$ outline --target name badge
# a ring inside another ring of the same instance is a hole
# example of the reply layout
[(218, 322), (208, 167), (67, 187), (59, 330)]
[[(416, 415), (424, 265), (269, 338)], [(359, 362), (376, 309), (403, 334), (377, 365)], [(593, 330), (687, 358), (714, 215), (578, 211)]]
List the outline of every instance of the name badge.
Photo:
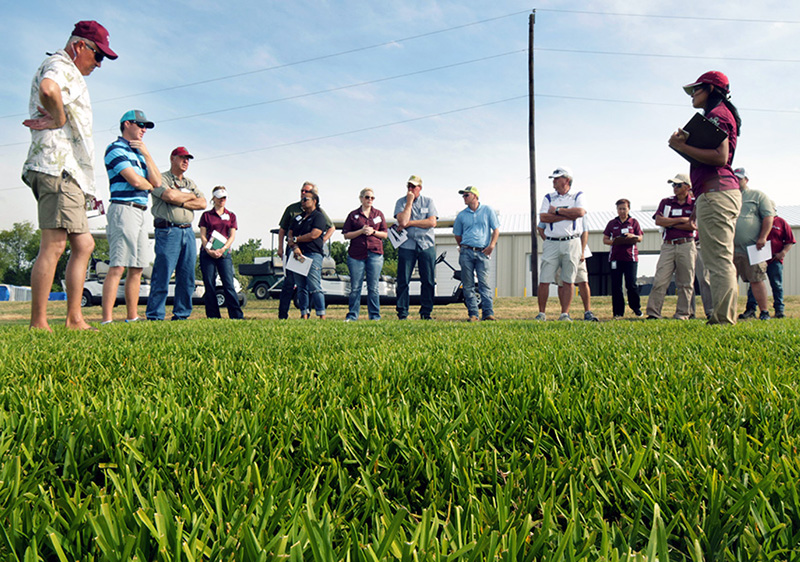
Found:
[(683, 209), (673, 209), (672, 212), (672, 216), (675, 217), (682, 217), (683, 215)]
[(184, 193), (191, 193), (191, 190), (187, 188), (181, 188), (178, 190)]
[(228, 213), (224, 213), (220, 218), (225, 221), (230, 219), (230, 215)]
[(376, 216), (373, 220), (374, 224), (380, 224), (382, 220), (380, 216)]
[(425, 217), (426, 219), (428, 215), (428, 208), (421, 208), (420, 211)]
[(621, 234), (625, 235), (629, 233), (629, 228), (625, 228), (621, 229)]

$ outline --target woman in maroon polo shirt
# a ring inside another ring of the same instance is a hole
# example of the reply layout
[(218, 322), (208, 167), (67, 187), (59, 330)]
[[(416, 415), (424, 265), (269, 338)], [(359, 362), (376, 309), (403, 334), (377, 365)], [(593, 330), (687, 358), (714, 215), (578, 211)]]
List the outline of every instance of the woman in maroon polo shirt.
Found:
[(669, 138), (669, 146), (693, 159), (690, 170), (693, 192), (696, 199), (695, 208), (702, 260), (709, 276), (714, 310), (709, 320), (710, 324), (734, 324), (736, 320), (737, 280), (733, 260), (735, 225), (741, 206), (741, 197), (738, 180), (733, 172), (732, 164), (741, 122), (737, 109), (730, 101), (730, 86), (728, 78), (722, 72), (710, 71), (702, 75), (694, 82), (683, 87), (685, 92), (691, 96), (693, 108), (703, 109), (705, 117), (726, 133), (727, 137), (715, 148), (699, 148), (687, 145), (688, 135), (680, 129)]
[(380, 320), (379, 279), (383, 264), (383, 241), (388, 235), (388, 231), (383, 213), (373, 207), (374, 196), (373, 189), (365, 188), (360, 191), (361, 206), (349, 213), (343, 226), (344, 237), (350, 241), (347, 258), (351, 281), (349, 303), (349, 311), (345, 321), (354, 321), (358, 319), (361, 299), (361, 292), (365, 275), (368, 289), (368, 312), (370, 320)]
[(623, 277), (625, 282), (629, 306), (637, 318), (642, 316), (638, 287), (636, 283), (638, 267), (638, 251), (637, 244), (643, 240), (643, 231), (637, 220), (629, 215), (630, 209), (630, 201), (626, 199), (621, 199), (616, 202), (618, 217), (611, 220), (605, 228), (603, 242), (612, 247), (608, 257), (611, 265), (611, 286), (613, 315), (615, 319), (624, 317), (625, 303), (623, 292)]
[(212, 191), (213, 209), (207, 211), (202, 214), (199, 223), (201, 240), (200, 265), (205, 288), (204, 299), (207, 318), (221, 318), (216, 292), (216, 278), (219, 274), (223, 287), (226, 305), (230, 319), (242, 319), (243, 313), (234, 287), (233, 276), (233, 268), (230, 248), (234, 241), (237, 228), (238, 228), (236, 215), (226, 209), (228, 191), (222, 186), (217, 186)]

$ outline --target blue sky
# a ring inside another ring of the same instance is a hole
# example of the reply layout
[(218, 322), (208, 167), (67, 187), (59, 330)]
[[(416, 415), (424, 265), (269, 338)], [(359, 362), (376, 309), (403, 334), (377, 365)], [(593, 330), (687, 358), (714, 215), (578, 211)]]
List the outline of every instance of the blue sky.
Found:
[(528, 13), (536, 7), (536, 154), (539, 200), (552, 184), (546, 177), (557, 165), (572, 167), (576, 187), (587, 195), (590, 210), (612, 210), (615, 199), (627, 197), (636, 209), (654, 206), (670, 192), (665, 181), (688, 166), (665, 145), (670, 133), (693, 115), (690, 101), (680, 87), (710, 69), (722, 70), (731, 79), (733, 100), (742, 114), (743, 128), (734, 164), (747, 167), (752, 187), (764, 190), (780, 205), (800, 204), (794, 171), (800, 106), (797, 98), (800, 4), (770, 1), (755, 4), (740, 0), (699, 2), (545, 1), (533, 5), (522, 1), (280, 2), (142, 1), (126, 5), (90, 0), (14, 3), (4, 7), (2, 53), (4, 78), (0, 85), (0, 179), (1, 229), (21, 220), (36, 221), (35, 202), (19, 178), (30, 136), (23, 126), (30, 81), (45, 52), (62, 48), (76, 20), (95, 19), (107, 27), (119, 60), (106, 62), (87, 79), (94, 105), (98, 192), (107, 201), (109, 185), (101, 162), (105, 146), (116, 138), (119, 117), (128, 109), (141, 108), (156, 125), (144, 138), (161, 169), (167, 169), (170, 149), (183, 144), (196, 156), (188, 173), (207, 194), (219, 183), (230, 188), (229, 208), (240, 217), (240, 241), (260, 237), (265, 245), (285, 206), (295, 200), (304, 179), (319, 184), (322, 205), (332, 218), (341, 219), (358, 204), (357, 191), (368, 186), (376, 190), (376, 207), (390, 215), (410, 173), (422, 176), (425, 193), (435, 199), (441, 217), (454, 216), (463, 206), (457, 190), (471, 184), (481, 188), (481, 200), (506, 215), (529, 213), (527, 69)]

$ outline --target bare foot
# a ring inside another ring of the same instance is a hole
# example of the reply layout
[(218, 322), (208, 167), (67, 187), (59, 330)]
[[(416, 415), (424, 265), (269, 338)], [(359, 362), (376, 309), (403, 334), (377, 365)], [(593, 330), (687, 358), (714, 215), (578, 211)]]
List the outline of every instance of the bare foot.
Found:
[(31, 323), (29, 327), (30, 330), (43, 330), (47, 332), (51, 333), (53, 332), (49, 325), (46, 322), (44, 325)]
[(70, 330), (83, 331), (98, 331), (97, 328), (90, 325), (84, 321), (79, 322), (81, 323), (67, 323), (66, 327)]

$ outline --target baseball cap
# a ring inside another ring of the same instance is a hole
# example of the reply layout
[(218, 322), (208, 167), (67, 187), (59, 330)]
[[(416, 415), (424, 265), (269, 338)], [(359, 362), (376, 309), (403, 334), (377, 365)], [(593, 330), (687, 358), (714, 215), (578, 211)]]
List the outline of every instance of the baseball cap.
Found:
[(710, 71), (703, 74), (693, 83), (683, 86), (684, 91), (689, 95), (692, 95), (694, 87), (703, 84), (713, 85), (728, 93), (729, 89), (729, 81), (726, 75), (718, 71)]
[(413, 184), (413, 185), (417, 186), (421, 186), (422, 184), (422, 179), (415, 175), (411, 175), (413, 176), (410, 176), (407, 183)]
[(462, 190), (459, 190), (459, 194), (463, 195), (464, 194), (471, 193), (479, 197), (479, 191), (476, 187), (472, 186), (468, 186)]
[(118, 55), (109, 47), (109, 34), (105, 27), (93, 20), (87, 20), (85, 21), (80, 21), (76, 23), (71, 35), (75, 37), (80, 37), (94, 42), (99, 50), (107, 57), (112, 60), (118, 59)]
[(571, 172), (568, 168), (564, 167), (556, 168), (550, 176), (547, 177), (550, 179), (554, 179), (560, 177), (566, 177), (571, 179), (573, 177)]
[(667, 180), (668, 183), (675, 184), (688, 184), (691, 188), (691, 182), (689, 178), (686, 174), (677, 174), (671, 179)]
[(149, 121), (143, 111), (136, 109), (138, 110), (130, 110), (125, 113), (120, 119), (120, 123), (127, 121), (139, 122), (144, 124), (147, 129), (151, 129), (155, 126), (153, 122)]
[(733, 170), (734, 174), (737, 178), (741, 178), (748, 179), (745, 168), (741, 167)]
[(194, 157), (195, 156), (191, 155), (185, 147), (181, 146), (174, 149), (171, 154), (170, 157), (177, 156), (184, 156), (193, 159)]

